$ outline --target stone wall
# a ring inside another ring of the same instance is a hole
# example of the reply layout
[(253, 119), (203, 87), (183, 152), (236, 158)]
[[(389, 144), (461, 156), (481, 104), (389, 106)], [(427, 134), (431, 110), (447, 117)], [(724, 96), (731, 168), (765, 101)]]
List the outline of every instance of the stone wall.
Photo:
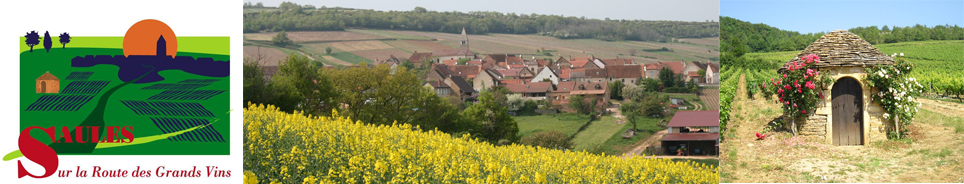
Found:
[[(860, 82), (863, 96), (862, 100), (864, 109), (863, 144), (867, 145), (873, 142), (887, 139), (887, 131), (893, 127), (893, 122), (885, 123), (883, 116), (884, 110), (880, 107), (879, 103), (872, 103), (873, 98), (868, 95), (877, 93), (877, 91), (864, 84), (863, 78), (866, 74), (863, 67), (844, 66), (842, 67), (835, 67), (821, 68), (820, 72), (827, 72), (834, 81), (847, 77), (853, 78)], [(823, 91), (824, 97), (814, 113), (806, 117), (806, 121), (802, 123), (798, 123), (798, 131), (801, 136), (812, 137), (825, 140), (827, 144), (832, 144), (833, 130), (832, 118), (833, 120), (831, 92), (833, 85), (831, 82)]]

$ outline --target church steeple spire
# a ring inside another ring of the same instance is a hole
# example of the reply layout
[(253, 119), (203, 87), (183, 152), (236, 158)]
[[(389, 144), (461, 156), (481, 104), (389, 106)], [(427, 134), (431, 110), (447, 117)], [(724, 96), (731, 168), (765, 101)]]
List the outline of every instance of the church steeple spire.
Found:
[(163, 36), (162, 34), (157, 41), (156, 51), (156, 55), (159, 56), (165, 56), (167, 55), (166, 48), (166, 41)]
[(460, 50), (465, 50), (466, 52), (469, 48), (469, 45), (467, 35), (464, 27), (463, 27), (461, 35), (460, 48)]

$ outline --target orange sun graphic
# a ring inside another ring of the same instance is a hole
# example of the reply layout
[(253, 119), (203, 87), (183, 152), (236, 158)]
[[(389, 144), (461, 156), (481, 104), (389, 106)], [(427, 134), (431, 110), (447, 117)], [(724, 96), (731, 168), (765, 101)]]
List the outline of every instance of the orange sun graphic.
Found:
[(136, 55), (159, 55), (157, 50), (159, 39), (162, 35), (166, 45), (165, 54), (175, 58), (177, 51), (177, 39), (172, 29), (162, 22), (154, 19), (146, 19), (138, 22), (131, 26), (126, 33), (123, 40), (123, 51), (125, 56)]

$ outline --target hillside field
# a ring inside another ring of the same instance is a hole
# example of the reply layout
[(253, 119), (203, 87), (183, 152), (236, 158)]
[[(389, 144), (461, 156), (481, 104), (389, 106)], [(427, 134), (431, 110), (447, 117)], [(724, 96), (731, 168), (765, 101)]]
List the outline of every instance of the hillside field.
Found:
[[(618, 41), (612, 42), (593, 39), (559, 39), (554, 37), (534, 35), (497, 34), (488, 34), (484, 35), (469, 35), (470, 50), (478, 54), (521, 54), (526, 58), (532, 58), (585, 57), (591, 55), (600, 58), (634, 58), (637, 62), (648, 63), (660, 61), (678, 61), (719, 60), (718, 38), (683, 38), (681, 43), (669, 43), (630, 41)], [(372, 62), (376, 59), (383, 59), (392, 55), (404, 60), (414, 52), (430, 52), (434, 50), (459, 48), (460, 34), (430, 32), (354, 29), (343, 31), (322, 31), (288, 32), (289, 38), (302, 46), (294, 49), (313, 55), (317, 59), (324, 55), (330, 55), (350, 63)], [(246, 42), (258, 43), (263, 46), (270, 47), (270, 41), (277, 33), (270, 32), (266, 33), (244, 33)], [(665, 47), (671, 51), (647, 52), (643, 50), (658, 50)], [(331, 48), (333, 53), (325, 54), (325, 48)], [(543, 55), (542, 50), (547, 51), (551, 56)], [(327, 64), (334, 62), (321, 61)], [(635, 54), (630, 52), (635, 49)]]

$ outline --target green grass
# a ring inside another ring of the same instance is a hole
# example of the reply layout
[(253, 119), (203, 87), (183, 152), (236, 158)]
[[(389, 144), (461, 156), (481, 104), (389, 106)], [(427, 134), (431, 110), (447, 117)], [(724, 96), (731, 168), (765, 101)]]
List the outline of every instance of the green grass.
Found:
[(611, 116), (604, 116), (596, 120), (595, 120), (584, 130), (576, 135), (574, 139), (575, 146), (574, 146), (576, 150), (587, 149), (589, 145), (596, 144), (602, 144), (612, 137), (615, 133), (616, 134), (622, 133), (625, 124), (615, 124), (615, 118)]
[(349, 52), (341, 52), (337, 53), (331, 53), (330, 55), (341, 60), (351, 63), (355, 64), (366, 63), (373, 63), (373, 61), (364, 58), (353, 54)]
[(523, 137), (538, 132), (552, 130), (557, 130), (572, 136), (589, 118), (585, 115), (579, 115), (571, 113), (561, 113), (559, 114), (549, 114), (534, 116), (517, 116), (513, 119), (518, 123), (519, 131), (519, 137)]
[[(926, 123), (935, 124), (945, 126), (954, 129), (956, 133), (964, 133), (964, 118), (957, 116), (948, 116), (938, 113), (921, 108), (918, 113), (914, 118), (916, 120), (926, 120)], [(918, 121), (915, 121), (916, 124)]]
[(625, 130), (633, 128), (633, 123), (625, 122), (620, 130), (614, 134), (607, 140), (600, 145), (607, 155), (620, 155), (626, 151), (629, 151), (633, 148), (634, 144), (649, 137), (655, 132), (666, 129), (665, 127), (658, 125), (660, 119), (654, 118), (637, 118), (637, 123), (636, 127), (638, 130), (636, 136), (629, 139), (624, 139), (623, 134)]

